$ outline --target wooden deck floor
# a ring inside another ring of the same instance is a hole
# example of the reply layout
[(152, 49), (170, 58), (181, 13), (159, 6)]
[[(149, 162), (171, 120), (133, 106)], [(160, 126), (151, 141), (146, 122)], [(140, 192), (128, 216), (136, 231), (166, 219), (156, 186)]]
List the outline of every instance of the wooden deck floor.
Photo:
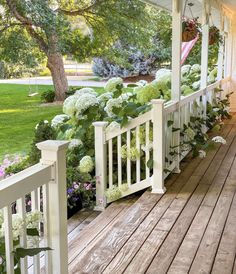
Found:
[(195, 158), (182, 163), (182, 172), (171, 176), (166, 182), (168, 191), (163, 195), (152, 194), (147, 190), (136, 202), (132, 199), (118, 202), (111, 205), (81, 231), (77, 228), (72, 229), (69, 238), (69, 273), (104, 273), (108, 274), (123, 273), (129, 274), (146, 273), (160, 274), (165, 273), (174, 274), (189, 273), (193, 274), (202, 273), (210, 273), (221, 274), (236, 273), (235, 255), (236, 251), (236, 194), (236, 116), (234, 115), (232, 120), (227, 121), (221, 134), (227, 139), (227, 144), (216, 148), (208, 153), (207, 157), (203, 159)]

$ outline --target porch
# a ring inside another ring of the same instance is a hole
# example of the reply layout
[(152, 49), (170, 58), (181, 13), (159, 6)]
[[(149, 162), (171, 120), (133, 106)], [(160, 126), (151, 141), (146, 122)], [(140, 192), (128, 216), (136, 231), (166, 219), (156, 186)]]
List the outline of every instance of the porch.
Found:
[[(182, 173), (173, 175), (166, 180), (167, 192), (163, 195), (152, 194), (148, 190), (139, 197), (121, 200), (112, 204), (85, 228), (81, 232), (79, 227), (83, 227), (83, 222), (69, 234), (69, 273), (156, 273), (160, 274), (165, 273), (182, 274), (189, 273), (215, 273), (219, 274), (236, 273), (235, 257), (236, 253), (236, 230), (232, 228), (236, 227), (236, 199), (235, 195), (236, 185), (236, 115), (234, 114), (231, 120), (226, 121), (221, 134), (227, 141), (226, 145), (220, 145), (209, 153), (205, 159), (196, 158), (191, 160), (188, 156), (181, 164)], [(69, 228), (72, 222), (69, 220)]]
[[(173, 27), (172, 81), (171, 100), (167, 102), (163, 100), (152, 100), (150, 110), (131, 120), (126, 126), (110, 132), (106, 131), (107, 122), (99, 121), (95, 123), (96, 201), (96, 210), (105, 210), (101, 213), (83, 211), (66, 221), (66, 165), (65, 158), (68, 141), (48, 141), (37, 144), (42, 153), (41, 162), (18, 174), (6, 179), (0, 187), (0, 209), (3, 209), (4, 217), (6, 265), (6, 274), (14, 274), (14, 257), (12, 211), (12, 204), (16, 205), (17, 212), (24, 220), (26, 215), (25, 197), (31, 195), (32, 211), (42, 210), (43, 220), (39, 226), (39, 232), (42, 224), (43, 246), (52, 248), (52, 251), (34, 255), (33, 259), (20, 258), (21, 273), (41, 273), (43, 268), (47, 274), (86, 273), (131, 273), (171, 273), (175, 274), (184, 273), (236, 273), (236, 229), (236, 200), (235, 196), (236, 186), (236, 114), (229, 120), (225, 120), (225, 124), (219, 133), (228, 142), (223, 146), (219, 144), (202, 159), (198, 157), (193, 159), (187, 154), (191, 149), (188, 135), (182, 134), (193, 118), (198, 118), (201, 134), (206, 132), (208, 126), (201, 124), (207, 117), (209, 104), (215, 109), (217, 100), (225, 100), (231, 91), (235, 91), (235, 45), (236, 30), (232, 13), (223, 6), (218, 10), (220, 27), (224, 40), (219, 53), (217, 80), (213, 83), (208, 82), (208, 66), (209, 20), (210, 10), (209, 1), (196, 1), (196, 7), (200, 7), (203, 20), (202, 43), (201, 77), (199, 90), (187, 96), (181, 96), (181, 30), (182, 12), (180, 0), (166, 1), (153, 0), (148, 2), (164, 5), (165, 9), (172, 9)], [(141, 155), (140, 129), (143, 129), (143, 164), (137, 156), (132, 163), (130, 157), (122, 158), (122, 144), (130, 151), (133, 136), (137, 154)], [(23, 248), (27, 246), (27, 227), (23, 227), (24, 233), (18, 237)], [(119, 200), (114, 202), (112, 195), (108, 196), (107, 192), (114, 189), (119, 191)], [(141, 196), (128, 196), (136, 192), (146, 190)], [(234, 112), (235, 92), (232, 97), (231, 108)], [(152, 186), (152, 193), (146, 189)], [(114, 180), (114, 172), (118, 173)], [(149, 149), (151, 143), (152, 154)]]

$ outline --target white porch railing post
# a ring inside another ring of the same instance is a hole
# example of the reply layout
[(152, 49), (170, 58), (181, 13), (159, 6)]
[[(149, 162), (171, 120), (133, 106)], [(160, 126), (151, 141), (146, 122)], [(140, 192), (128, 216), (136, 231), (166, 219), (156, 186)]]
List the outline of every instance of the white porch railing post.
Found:
[[(179, 102), (181, 97), (181, 59), (182, 37), (182, 14), (183, 0), (172, 0), (172, 67), (171, 90), (171, 99), (174, 101)], [(176, 151), (177, 155), (175, 159), (175, 167), (174, 172), (179, 174), (180, 170), (180, 147), (176, 147)], [(180, 128), (180, 108), (174, 113), (174, 128)], [(180, 131), (176, 131), (174, 134), (175, 138), (174, 137), (175, 142), (174, 145), (175, 147), (180, 144)]]
[(107, 188), (107, 149), (105, 137), (105, 131), (106, 127), (108, 124), (108, 122), (95, 122), (93, 124), (95, 128), (95, 156), (96, 178), (96, 205), (94, 209), (98, 211), (102, 211), (105, 209), (106, 205), (106, 201), (105, 192)]
[(48, 273), (53, 274), (68, 274), (68, 255), (67, 232), (67, 202), (66, 179), (66, 150), (68, 146), (68, 141), (55, 141), (49, 140), (44, 142), (38, 143), (37, 146), (41, 151), (41, 164), (53, 164), (52, 171), (52, 179), (48, 185), (49, 200), (48, 198), (49, 206), (48, 219), (49, 225), (48, 238), (49, 247), (53, 249), (51, 258), (51, 270), (48, 270)]
[[(201, 55), (201, 81), (200, 79), (201, 85), (200, 84), (201, 89), (203, 89), (207, 88), (208, 76), (208, 60), (209, 40), (209, 23), (210, 5), (208, 0), (204, 0), (202, 3), (203, 7), (202, 8), (203, 12), (202, 13), (202, 36)], [(206, 119), (207, 109), (207, 97), (206, 93), (202, 96), (203, 110), (203, 118)], [(206, 127), (203, 127), (203, 130), (206, 131)]]
[[(221, 42), (223, 43), (220, 43), (218, 55), (217, 70), (217, 79), (218, 81), (222, 80), (223, 76), (223, 71), (224, 55), (224, 41)], [(224, 40), (224, 14), (221, 14), (221, 19), (220, 32)]]
[(152, 193), (157, 193), (161, 194), (165, 193), (166, 189), (164, 185), (164, 177), (165, 155), (165, 143), (164, 116), (164, 104), (165, 100), (152, 100), (152, 109), (153, 131), (153, 174), (152, 189)]

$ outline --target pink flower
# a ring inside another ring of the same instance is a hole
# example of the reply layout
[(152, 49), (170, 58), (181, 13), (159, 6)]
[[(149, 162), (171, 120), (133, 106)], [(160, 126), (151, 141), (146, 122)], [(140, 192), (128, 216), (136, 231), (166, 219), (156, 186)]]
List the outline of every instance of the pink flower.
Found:
[(30, 199), (27, 203), (28, 206), (31, 206), (32, 202), (31, 204), (31, 200)]
[(73, 184), (74, 189), (78, 189), (79, 187), (79, 185), (75, 183), (76, 184)]
[(89, 184), (86, 186), (86, 190), (89, 190), (93, 187), (91, 186), (93, 185)]

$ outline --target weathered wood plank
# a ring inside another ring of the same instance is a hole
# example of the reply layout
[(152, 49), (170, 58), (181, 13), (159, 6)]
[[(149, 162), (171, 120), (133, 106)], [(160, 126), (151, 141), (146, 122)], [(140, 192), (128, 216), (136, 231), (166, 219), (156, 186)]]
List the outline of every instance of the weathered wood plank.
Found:
[[(181, 213), (183, 206), (179, 208), (181, 215), (179, 217), (179, 221), (181, 225), (174, 225), (178, 215), (174, 213), (174, 208), (167, 212), (166, 216), (162, 219), (160, 221), (143, 245), (133, 260), (124, 273), (128, 274), (135, 273), (163, 273), (167, 272), (163, 269), (162, 264), (167, 260), (169, 260), (169, 254), (165, 253), (163, 260), (158, 258), (158, 263), (154, 262), (153, 258), (158, 250), (164, 246), (166, 237), (171, 233), (175, 235), (177, 241), (181, 232), (182, 234), (181, 228), (185, 229), (185, 226), (188, 225), (189, 219), (195, 212), (196, 208), (199, 204), (203, 198), (207, 189), (207, 185), (199, 185), (196, 190), (195, 195), (192, 196), (186, 206), (184, 211), (185, 213)], [(175, 244), (175, 242), (172, 243)]]
[(225, 223), (227, 216), (234, 194), (236, 186), (236, 180), (232, 181), (228, 179), (216, 206), (207, 228), (204, 235), (196, 255), (191, 267), (189, 273), (195, 274), (200, 273), (210, 273), (214, 259), (220, 239)]
[(102, 234), (99, 238), (95, 239), (91, 245), (81, 252), (80, 256), (69, 265), (69, 273), (101, 273), (105, 268), (109, 262), (117, 252), (123, 245), (152, 209), (160, 199), (162, 195), (154, 195), (149, 192), (145, 192), (143, 196), (134, 204), (129, 208), (129, 211), (125, 214), (112, 225), (109, 230)]
[[(164, 240), (166, 233), (163, 232), (164, 228), (158, 224), (156, 228), (159, 228), (157, 234), (154, 233), (153, 239), (152, 237), (151, 240), (147, 239), (148, 242), (147, 245), (151, 242), (151, 244), (155, 243), (154, 239), (158, 238), (158, 235), (160, 235), (160, 239), (158, 239), (158, 244), (152, 248), (154, 248), (154, 252), (149, 252), (151, 247), (145, 247), (146, 242), (139, 252), (136, 255), (136, 256), (131, 263), (131, 264), (127, 269), (125, 273), (136, 273), (136, 271), (140, 271), (140, 273), (144, 272), (154, 256), (159, 247), (159, 241), (161, 244), (161, 240)], [(199, 179), (198, 182), (200, 181), (201, 177), (200, 175), (203, 175), (208, 167), (213, 165), (213, 167), (215, 163), (219, 161), (219, 158), (214, 158), (216, 154), (217, 150), (215, 150), (208, 154), (207, 158), (205, 158), (195, 171), (194, 174), (195, 174), (199, 175)], [(173, 214), (172, 219), (170, 214), (170, 220), (172, 221), (172, 225), (173, 225), (176, 219)], [(221, 151), (221, 160), (223, 160), (225, 154), (229, 148), (226, 149), (224, 149), (225, 151), (224, 155)], [(212, 170), (211, 169), (209, 173), (207, 169), (205, 176), (211, 175), (212, 174)], [(215, 174), (216, 174), (217, 170), (213, 170), (213, 176), (211, 176), (212, 180)], [(168, 226), (168, 230), (172, 229)], [(141, 266), (139, 262), (143, 262)], [(231, 137), (230, 142), (232, 142), (232, 138)], [(148, 249), (148, 254), (147, 252)], [(212, 161), (213, 158), (213, 162)]]
[(82, 210), (78, 212), (69, 219), (68, 220), (68, 230), (67, 228), (68, 232), (69, 233), (85, 220), (85, 219), (93, 213), (93, 211), (89, 210)]
[[(174, 205), (178, 201), (184, 202), (180, 199), (183, 193), (187, 192), (186, 186), (188, 179), (192, 175), (197, 165), (201, 162), (196, 160), (191, 162), (188, 169), (184, 170), (181, 176), (176, 180), (174, 185), (167, 189), (167, 193), (162, 198), (159, 202), (154, 208), (144, 221), (138, 228), (135, 232), (122, 248), (117, 255), (113, 258), (111, 262), (108, 266), (103, 273), (108, 273), (106, 274), (115, 273), (122, 273), (135, 255), (137, 251), (142, 245), (152, 230), (163, 215), (173, 202)], [(181, 193), (178, 197), (178, 195), (181, 189)], [(177, 208), (177, 204), (176, 206), (175, 210)]]
[(236, 223), (236, 196), (234, 196), (233, 203), (232, 203), (230, 211), (226, 224), (216, 256), (212, 271), (211, 273), (214, 274), (222, 273), (227, 274), (231, 274), (234, 266), (234, 263), (236, 251), (236, 231), (235, 227)]
[[(228, 169), (224, 168), (219, 170), (216, 176), (212, 185), (209, 190), (200, 207), (198, 212), (195, 217), (189, 230), (179, 249), (177, 254), (174, 259), (169, 269), (168, 273), (174, 274), (177, 273), (181, 274), (187, 273), (190, 267), (197, 250), (212, 213), (215, 205), (220, 194), (221, 194), (221, 190), (227, 178), (229, 171), (234, 160), (234, 157), (236, 153), (236, 141), (234, 140), (230, 149), (222, 164), (223, 167), (228, 167)], [(232, 167), (235, 169), (236, 165)]]
[(91, 241), (95, 239), (97, 235), (98, 235), (110, 224), (118, 218), (119, 218), (120, 213), (121, 215), (125, 209), (126, 210), (130, 207), (133, 202), (131, 201), (120, 202), (116, 202), (112, 204), (103, 212), (90, 224), (87, 227), (86, 231), (83, 231), (72, 240), (74, 241), (69, 242), (68, 248), (69, 258), (69, 264), (81, 253), (83, 249), (87, 247)]

